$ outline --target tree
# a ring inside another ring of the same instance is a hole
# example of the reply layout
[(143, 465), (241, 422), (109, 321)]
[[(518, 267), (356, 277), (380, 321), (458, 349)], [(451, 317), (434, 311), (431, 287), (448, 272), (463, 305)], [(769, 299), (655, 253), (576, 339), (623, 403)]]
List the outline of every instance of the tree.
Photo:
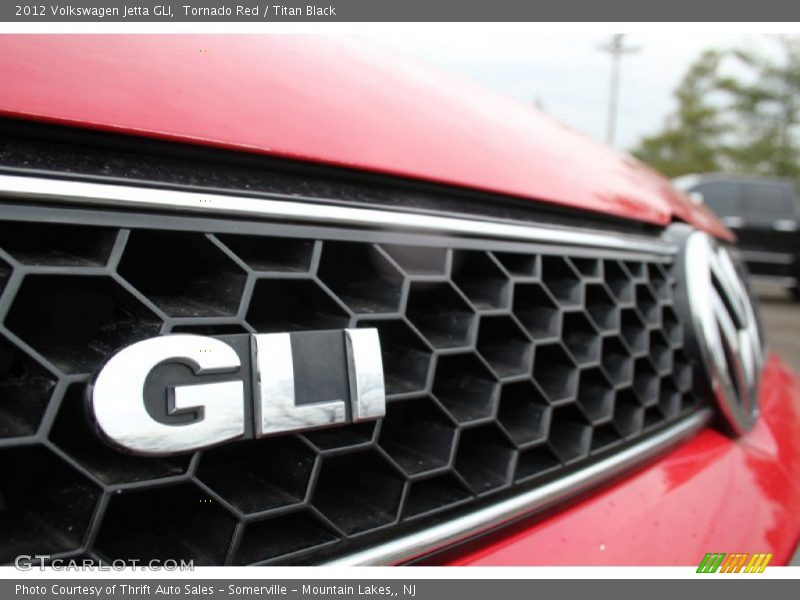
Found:
[(711, 102), (709, 97), (717, 89), (718, 75), (722, 54), (712, 49), (704, 52), (690, 67), (677, 88), (675, 95), (678, 105), (676, 112), (668, 117), (663, 132), (642, 139), (638, 147), (632, 151), (635, 156), (670, 177), (691, 173), (717, 171), (722, 168), (719, 150), (725, 135), (730, 129), (723, 121), (720, 108)]
[(644, 138), (632, 152), (642, 160), (669, 176), (715, 171), (790, 177), (800, 183), (800, 37), (771, 37), (773, 45), (770, 52), (735, 49), (724, 51), (707, 50), (692, 64), (676, 90), (677, 109), (667, 120), (662, 132)]
[(781, 35), (777, 40), (778, 58), (750, 51), (734, 50), (730, 54), (744, 72), (735, 77), (721, 77), (717, 83), (718, 89), (726, 93), (729, 99), (729, 111), (736, 125), (735, 136), (726, 150), (727, 171), (783, 176), (800, 180), (800, 140), (798, 136), (800, 124), (800, 105), (797, 98), (800, 93), (800, 39)]

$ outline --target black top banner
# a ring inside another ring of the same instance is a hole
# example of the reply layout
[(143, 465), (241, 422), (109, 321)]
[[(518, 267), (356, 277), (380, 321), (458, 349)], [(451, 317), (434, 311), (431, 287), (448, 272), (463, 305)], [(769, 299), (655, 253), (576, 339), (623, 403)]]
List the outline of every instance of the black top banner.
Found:
[(556, 2), (536, 0), (331, 0), (323, 2), (283, 0), (274, 4), (264, 0), (135, 0), (123, 2), (111, 0), (40, 0), (36, 1), (6, 0), (0, 4), (0, 22), (249, 22), (512, 22), (516, 21), (537, 22), (561, 21), (566, 22), (656, 22), (660, 21), (705, 22), (783, 22), (800, 20), (800, 4), (783, 0), (761, 0), (757, 2), (738, 0), (671, 0), (667, 1), (617, 0), (560, 0)]

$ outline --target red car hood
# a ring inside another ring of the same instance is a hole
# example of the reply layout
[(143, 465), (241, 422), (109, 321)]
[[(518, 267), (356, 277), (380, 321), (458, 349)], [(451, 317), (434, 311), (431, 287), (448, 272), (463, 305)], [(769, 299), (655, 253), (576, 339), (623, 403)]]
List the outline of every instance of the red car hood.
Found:
[(633, 159), (584, 137), (531, 108), (464, 81), (428, 69), (353, 38), (290, 36), (27, 36), (0, 36), (0, 115), (51, 122), (246, 151), (365, 170), (512, 195), (659, 224), (681, 219), (729, 240), (732, 235), (708, 211), (689, 202), (662, 177)]

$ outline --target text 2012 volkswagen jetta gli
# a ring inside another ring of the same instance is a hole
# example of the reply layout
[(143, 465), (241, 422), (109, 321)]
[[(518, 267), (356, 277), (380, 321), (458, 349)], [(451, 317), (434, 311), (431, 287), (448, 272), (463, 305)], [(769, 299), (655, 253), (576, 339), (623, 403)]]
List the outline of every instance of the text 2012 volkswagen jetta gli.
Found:
[(298, 37), (0, 36), (0, 498), (0, 558), (7, 563), (22, 555), (120, 560), (183, 559), (202, 564), (400, 563), (511, 564), (698, 564), (707, 552), (772, 553), (772, 565), (787, 562), (800, 536), (800, 387), (797, 379), (766, 346), (742, 270), (731, 258), (732, 236), (716, 219), (635, 160), (587, 140), (527, 108), (349, 41)]

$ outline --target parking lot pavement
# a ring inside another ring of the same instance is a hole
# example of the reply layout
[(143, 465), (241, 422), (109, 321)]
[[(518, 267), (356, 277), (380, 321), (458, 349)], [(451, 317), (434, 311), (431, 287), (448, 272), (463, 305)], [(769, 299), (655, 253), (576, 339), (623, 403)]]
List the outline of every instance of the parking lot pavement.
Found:
[(794, 369), (796, 373), (800, 374), (800, 302), (793, 301), (788, 293), (779, 288), (775, 288), (763, 286), (755, 286), (755, 290), (758, 295), (761, 306), (762, 317), (769, 345), (775, 351)]

